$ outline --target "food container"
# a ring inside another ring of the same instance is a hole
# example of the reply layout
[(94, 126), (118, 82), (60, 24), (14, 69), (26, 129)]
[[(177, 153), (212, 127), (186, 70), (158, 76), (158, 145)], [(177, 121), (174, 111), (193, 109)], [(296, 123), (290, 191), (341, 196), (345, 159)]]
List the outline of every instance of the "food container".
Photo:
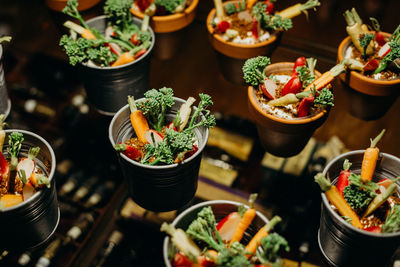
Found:
[[(139, 58), (130, 63), (124, 65), (113, 67), (105, 67), (89, 66), (85, 64), (79, 64), (79, 72), (85, 88), (88, 100), (100, 113), (107, 115), (114, 115), (126, 102), (127, 95), (132, 95), (136, 98), (142, 97), (149, 86), (150, 59), (152, 50), (154, 46), (155, 38), (153, 31), (149, 28), (152, 38), (152, 42), (147, 52)], [(95, 28), (104, 33), (107, 26), (106, 16), (102, 15), (91, 19), (87, 21), (88, 26)], [(133, 22), (140, 26), (142, 21), (133, 17)]]
[[(400, 232), (379, 234), (368, 232), (357, 228), (348, 223), (337, 213), (331, 208), (329, 202), (324, 193), (322, 193), (322, 210), (318, 235), (318, 240), (320, 248), (324, 258), (329, 266), (386, 266), (394, 253), (400, 246)], [(356, 150), (340, 155), (327, 164), (323, 172), (324, 176), (333, 179), (339, 176), (339, 174), (342, 169), (344, 160), (347, 159), (352, 163), (351, 171), (357, 174), (361, 173), (361, 166), (363, 155), (365, 150)], [(400, 175), (400, 159), (389, 154), (384, 153), (380, 153), (381, 157), (377, 164), (373, 180), (381, 178), (395, 178)], [(396, 184), (400, 186), (400, 182), (398, 180)], [(333, 184), (337, 183), (334, 179)]]
[[(194, 130), (198, 143), (198, 151), (189, 158), (178, 164), (174, 164), (158, 166), (149, 166), (130, 159), (122, 153), (118, 153), (118, 159), (123, 175), (128, 182), (130, 197), (139, 205), (146, 209), (154, 211), (169, 211), (179, 209), (193, 199), (197, 188), (198, 174), (203, 150), (208, 140), (209, 131), (207, 127), (199, 127)], [(109, 138), (112, 146), (128, 139), (135, 135), (129, 118), (130, 112), (129, 105), (126, 105), (117, 112), (113, 118), (109, 127)], [(175, 103), (167, 114), (167, 121), (172, 121), (181, 105), (186, 102), (182, 99), (174, 97)], [(142, 101), (145, 99), (139, 99), (138, 101)]]
[[(261, 143), (267, 152), (280, 157), (289, 157), (298, 154), (306, 145), (316, 129), (320, 127), (327, 118), (329, 111), (329, 107), (314, 116), (310, 116), (303, 118), (287, 119), (279, 118), (262, 109), (252, 86), (248, 86), (248, 106), (251, 117), (255, 122)], [(272, 74), (282, 72), (291, 72), (295, 63), (285, 62), (271, 64), (265, 68), (265, 73), (267, 77)], [(320, 72), (316, 72), (316, 76), (320, 76)]]
[[(155, 44), (154, 53), (157, 58), (163, 60), (167, 60), (173, 58), (180, 49), (185, 37), (186, 27), (190, 25), (195, 18), (196, 14), (196, 10), (199, 0), (191, 0), (189, 6), (181, 13), (177, 13), (164, 16), (153, 16), (150, 21), (150, 25), (156, 34), (157, 41)], [(133, 15), (143, 20), (144, 15), (135, 4), (131, 10)]]
[(30, 198), (20, 204), (4, 209), (0, 211), (0, 233), (1, 239), (0, 246), (0, 250), (5, 250), (12, 251), (16, 250), (21, 251), (38, 247), (50, 239), (57, 227), (59, 222), (60, 216), (57, 199), (54, 175), (56, 163), (55, 155), (50, 145), (40, 136), (28, 131), (11, 129), (13, 130), (6, 130), (6, 136), (3, 151), (6, 151), (8, 144), (8, 137), (11, 132), (18, 131), (24, 135), (24, 140), (19, 154), (27, 157), (29, 148), (37, 146), (40, 147), (40, 151), (35, 160), (36, 163), (48, 177), (50, 181), (50, 188), (44, 187), (37, 192)]
[[(63, 9), (66, 5), (68, 1), (69, 0), (45, 0), (46, 5), (51, 9), (57, 11), (62, 11)], [(79, 4), (78, 9), (80, 11), (86, 10), (98, 4), (101, 0), (79, 0)]]
[(2, 57), (3, 59), (3, 49), (1, 43), (0, 46), (0, 114), (5, 114), (5, 117), (7, 117), (10, 112), (11, 108), (11, 102), (8, 96), (7, 89), (5, 82), (5, 78), (3, 66), (2, 61), (3, 63)]
[[(215, 33), (211, 23), (215, 16), (215, 8), (209, 12), (206, 22), (210, 43), (216, 51), (219, 67), (220, 65), (220, 70), (226, 80), (236, 84), (244, 84), (243, 77), (242, 67), (247, 59), (258, 56), (271, 56), (272, 52), (276, 49), (280, 42), (281, 35), (280, 31), (273, 33), (268, 40), (254, 44), (239, 44), (227, 41), (217, 34)], [(228, 1), (223, 3), (224, 6), (229, 3), (241, 2), (239, 1)]]
[[(348, 102), (346, 106), (351, 114), (353, 116), (366, 121), (378, 119), (385, 115), (385, 114), (396, 100), (400, 93), (399, 89), (400, 87), (400, 79), (387, 81), (383, 80), (376, 80), (363, 75), (355, 70), (338, 75), (346, 94), (346, 98)], [(344, 59), (345, 52), (352, 43), (350, 37), (346, 37), (339, 45), (338, 54), (338, 62)], [(385, 33), (385, 37), (389, 37), (390, 33)]]
[[(211, 206), (217, 222), (221, 221), (225, 216), (232, 212), (236, 212), (239, 206), (244, 204), (239, 202), (224, 200), (214, 200), (200, 203), (189, 208), (184, 211), (175, 218), (172, 224), (175, 228), (181, 228), (185, 230), (189, 227), (190, 223), (197, 218), (197, 215), (203, 207)], [(269, 221), (263, 214), (256, 210), (256, 215), (254, 219), (244, 234), (242, 239), (244, 243), (248, 243), (257, 232), (261, 228), (266, 225)], [(168, 258), (168, 252), (171, 246), (170, 238), (169, 236), (164, 239), (163, 248), (163, 256), (165, 264), (168, 267), (172, 266)], [(249, 206), (244, 205), (245, 207)]]

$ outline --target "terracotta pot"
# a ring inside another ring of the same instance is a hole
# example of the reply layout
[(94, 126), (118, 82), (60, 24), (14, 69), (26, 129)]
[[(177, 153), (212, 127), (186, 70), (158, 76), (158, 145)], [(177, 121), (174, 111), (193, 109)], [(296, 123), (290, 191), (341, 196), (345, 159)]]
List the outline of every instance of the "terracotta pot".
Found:
[[(255, 94), (255, 90), (252, 86), (248, 86), (248, 106), (251, 117), (256, 123), (258, 134), (261, 142), (266, 151), (274, 155), (282, 157), (287, 157), (295, 155), (302, 151), (305, 146), (316, 129), (320, 127), (327, 118), (329, 112), (329, 108), (313, 116), (309, 117), (294, 119), (283, 119), (270, 114), (263, 110)], [(279, 72), (291, 72), (295, 63), (285, 62), (270, 64), (266, 69), (266, 76)], [(320, 76), (320, 72), (316, 72), (316, 76)]]
[[(153, 30), (156, 34), (157, 43), (155, 43), (154, 54), (158, 59), (165, 60), (173, 58), (177, 52), (180, 48), (180, 44), (182, 44), (186, 33), (185, 29), (188, 25), (192, 23), (195, 18), (196, 14), (196, 8), (200, 0), (192, 0), (189, 6), (182, 13), (178, 13), (164, 16), (153, 16), (151, 19), (150, 24)], [(144, 15), (135, 4), (131, 10), (133, 15), (143, 20)]]
[[(61, 12), (64, 7), (65, 7), (68, 0), (46, 0), (45, 2), (48, 7), (53, 10)], [(94, 6), (100, 2), (102, 0), (79, 0), (78, 10), (81, 11), (86, 10)]]
[[(347, 95), (349, 112), (354, 116), (363, 120), (376, 120), (383, 116), (388, 110), (394, 102), (400, 93), (399, 89), (400, 87), (400, 79), (387, 81), (383, 80), (377, 80), (367, 77), (356, 71), (352, 71), (339, 75), (340, 80), (342, 83), (344, 90)], [(346, 49), (351, 45), (351, 41), (350, 37), (346, 37), (339, 46), (338, 53), (338, 61), (343, 60)], [(385, 33), (387, 38), (391, 34)]]
[[(227, 80), (236, 84), (244, 84), (243, 78), (242, 67), (246, 59), (258, 56), (270, 56), (279, 44), (281, 36), (281, 31), (276, 32), (266, 41), (254, 44), (239, 44), (227, 41), (217, 34), (215, 34), (211, 22), (215, 16), (215, 8), (209, 12), (206, 22), (207, 29), (209, 33), (209, 39), (213, 47), (217, 51), (217, 56), (221, 71), (225, 78)], [(228, 1), (223, 3), (225, 7), (226, 4), (240, 1)]]

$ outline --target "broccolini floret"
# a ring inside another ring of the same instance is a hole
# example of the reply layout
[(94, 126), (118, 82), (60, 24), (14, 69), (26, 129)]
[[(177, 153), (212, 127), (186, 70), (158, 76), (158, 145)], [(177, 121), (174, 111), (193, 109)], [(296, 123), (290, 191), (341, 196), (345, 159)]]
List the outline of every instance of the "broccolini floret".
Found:
[(261, 240), (261, 245), (256, 252), (256, 254), (258, 258), (262, 264), (271, 264), (276, 263), (280, 256), (280, 254), (283, 251), (289, 252), (290, 248), (286, 239), (278, 234), (276, 233), (272, 233), (262, 239)]
[(63, 13), (72, 17), (78, 20), (81, 24), (83, 26), (88, 29), (89, 29), (89, 26), (87, 25), (82, 17), (79, 12), (77, 8), (79, 4), (78, 5), (78, 0), (69, 0), (66, 5), (62, 11), (62, 13)]
[(154, 89), (149, 90), (144, 94), (146, 99), (142, 102), (138, 104), (138, 107), (143, 113), (146, 117), (148, 122), (152, 129), (156, 130), (160, 133), (164, 125), (166, 113), (168, 109), (172, 107), (174, 103), (173, 94), (173, 90), (170, 88), (164, 87), (158, 90)]
[(246, 83), (256, 86), (264, 82), (265, 78), (266, 78), (265, 73), (265, 68), (271, 63), (269, 58), (264, 56), (259, 56), (257, 57), (251, 58), (247, 60), (246, 61), (242, 68), (244, 76), (243, 76)]
[[(190, 131), (195, 128), (202, 126), (205, 126), (209, 128), (214, 126), (215, 124), (215, 118), (207, 108), (213, 105), (213, 102), (211, 98), (212, 97), (207, 94), (199, 94), (200, 101), (191, 119), (188, 128), (184, 130), (186, 131)], [(201, 121), (196, 123), (197, 118), (200, 116), (201, 113), (205, 118), (205, 120), (202, 119)]]
[(184, 10), (184, 6), (186, 2), (186, 0), (156, 0), (153, 2), (157, 5), (155, 6), (160, 6), (164, 7), (167, 12), (172, 14), (177, 12), (181, 12)]
[(253, 15), (263, 29), (283, 30), (287, 30), (293, 27), (293, 25), (291, 19), (287, 18), (283, 18), (279, 15), (272, 15), (265, 11), (268, 9), (266, 4), (262, 2), (258, 2), (253, 6), (252, 13)]
[(245, 253), (245, 249), (243, 245), (242, 244), (238, 242), (234, 242), (230, 247), (231, 248), (225, 248), (220, 251), (219, 252), (216, 262), (218, 266), (241, 267), (249, 267), (253, 266), (247, 258)]
[(333, 94), (330, 89), (324, 88), (319, 92), (319, 95), (315, 98), (314, 103), (314, 105), (327, 106), (334, 106), (334, 102), (333, 104), (334, 98)]
[(141, 161), (142, 164), (157, 165), (158, 163), (173, 164), (174, 162), (174, 156), (170, 148), (166, 142), (158, 142), (160, 143), (152, 144), (146, 144), (145, 146), (145, 150), (146, 152), (144, 157)]
[[(215, 240), (215, 236), (219, 236), (219, 235), (215, 228), (215, 223), (211, 225), (212, 222), (216, 222), (214, 216), (210, 207), (205, 207), (199, 212), (196, 220), (191, 223), (186, 231), (187, 234), (190, 238), (201, 241), (208, 245), (210, 247), (220, 252), (225, 249), (224, 243), (222, 241), (220, 237)], [(211, 214), (210, 215), (210, 210), (211, 210)]]

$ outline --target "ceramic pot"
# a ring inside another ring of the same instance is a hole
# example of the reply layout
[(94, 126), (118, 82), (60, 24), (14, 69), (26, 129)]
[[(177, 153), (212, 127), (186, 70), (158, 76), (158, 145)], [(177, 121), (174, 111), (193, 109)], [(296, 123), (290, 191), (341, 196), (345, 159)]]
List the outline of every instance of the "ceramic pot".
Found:
[(10, 251), (22, 251), (39, 247), (52, 237), (59, 223), (60, 215), (58, 205), (54, 175), (56, 163), (55, 155), (50, 145), (41, 137), (31, 132), (22, 130), (13, 130), (6, 130), (6, 138), (3, 149), (3, 155), (7, 155), (6, 150), (8, 146), (8, 137), (11, 132), (21, 132), (24, 136), (24, 140), (20, 152), (20, 156), (27, 156), (29, 148), (38, 146), (40, 149), (39, 153), (35, 159), (36, 164), (50, 180), (50, 188), (43, 187), (30, 198), (20, 204), (4, 209), (0, 211), (0, 235), (4, 242), (0, 242), (0, 250), (4, 249)]
[[(337, 213), (331, 208), (329, 202), (324, 193), (322, 193), (322, 210), (318, 235), (318, 241), (322, 254), (329, 266), (386, 266), (389, 262), (391, 257), (400, 246), (400, 232), (382, 234), (369, 232), (359, 229), (348, 223)], [(327, 164), (323, 172), (323, 176), (333, 178), (338, 177), (342, 168), (344, 160), (347, 159), (352, 163), (351, 171), (360, 175), (363, 156), (365, 150), (356, 150), (340, 155)], [(380, 159), (377, 164), (373, 180), (377, 181), (383, 178), (388, 178), (393, 179), (400, 175), (400, 159), (394, 156), (384, 153), (380, 153)], [(331, 183), (336, 184), (337, 178)], [(399, 180), (396, 185), (400, 186)]]
[[(298, 154), (306, 145), (316, 129), (320, 127), (327, 118), (330, 109), (328, 108), (313, 116), (303, 118), (287, 119), (279, 118), (263, 110), (252, 86), (248, 86), (248, 106), (251, 117), (255, 122), (261, 143), (267, 152), (280, 157), (289, 157)], [(275, 63), (268, 66), (265, 71), (267, 77), (272, 74), (280, 72), (291, 72), (295, 63), (285, 62), (280, 63)], [(316, 76), (320, 76), (320, 72), (316, 72)]]
[[(192, 0), (189, 5), (182, 13), (178, 13), (164, 16), (153, 16), (150, 21), (150, 24), (156, 35), (157, 42), (155, 43), (154, 54), (157, 58), (163, 60), (167, 60), (173, 58), (180, 49), (185, 37), (186, 27), (190, 25), (195, 18), (196, 14), (196, 10), (199, 0)], [(143, 20), (144, 15), (139, 9), (136, 5), (133, 5), (131, 11), (133, 15)]]
[[(154, 46), (155, 38), (153, 31), (149, 28), (152, 38), (152, 44), (144, 55), (130, 63), (114, 67), (100, 67), (83, 64), (78, 65), (80, 75), (84, 84), (88, 100), (100, 113), (112, 116), (119, 110), (121, 106), (125, 105), (127, 95), (132, 95), (140, 99), (149, 86), (150, 59), (152, 50)], [(102, 15), (91, 19), (87, 21), (88, 26), (95, 28), (104, 33), (107, 26), (106, 16)], [(141, 22), (138, 18), (133, 18), (133, 22), (140, 27)]]
[[(48, 7), (53, 10), (61, 12), (66, 5), (68, 1), (69, 0), (46, 0), (45, 2)], [(98, 4), (101, 0), (79, 0), (78, 10), (81, 11), (86, 10)]]
[[(154, 211), (169, 211), (179, 209), (192, 200), (197, 189), (198, 174), (203, 150), (208, 140), (209, 130), (205, 127), (200, 127), (195, 129), (195, 134), (198, 141), (198, 146), (199, 150), (189, 158), (178, 164), (174, 164), (157, 166), (149, 166), (130, 159), (122, 153), (117, 153), (121, 169), (124, 176), (128, 183), (131, 198), (139, 205), (146, 209)], [(109, 140), (113, 146), (134, 136), (134, 131), (131, 125), (129, 116), (130, 112), (129, 105), (126, 105), (117, 112), (113, 118), (109, 127)], [(175, 102), (167, 115), (167, 121), (172, 121), (180, 107), (186, 101), (178, 98), (174, 98)], [(139, 99), (138, 101), (142, 101), (145, 99)]]
[[(211, 206), (217, 222), (221, 221), (227, 215), (232, 212), (236, 212), (239, 206), (244, 204), (239, 202), (223, 200), (214, 200), (200, 203), (189, 208), (184, 211), (175, 218), (172, 224), (175, 228), (180, 228), (186, 230), (189, 226), (191, 222), (197, 218), (197, 215), (203, 207)], [(256, 215), (250, 226), (247, 229), (242, 239), (244, 244), (247, 244), (251, 239), (258, 231), (262, 227), (266, 225), (269, 221), (263, 214), (256, 210)], [(172, 267), (170, 260), (168, 258), (168, 252), (172, 244), (169, 236), (164, 239), (163, 248), (163, 256), (166, 267)], [(247, 207), (247, 205), (243, 205)]]
[[(273, 33), (269, 39), (265, 41), (254, 44), (238, 44), (224, 40), (220, 35), (215, 33), (211, 23), (215, 17), (215, 8), (209, 12), (206, 22), (210, 41), (217, 54), (217, 57), (221, 72), (225, 79), (236, 84), (244, 84), (243, 78), (242, 67), (245, 61), (250, 58), (258, 56), (271, 56), (272, 52), (276, 49), (280, 42), (281, 35), (280, 31)], [(226, 4), (240, 1), (228, 1), (223, 3), (224, 8)]]
[(0, 114), (5, 114), (6, 119), (9, 113), (10, 113), (11, 107), (11, 102), (8, 96), (7, 87), (6, 87), (4, 71), (2, 62), (4, 61), (2, 60), (3, 54), (3, 49), (1, 43), (0, 46)]
[[(339, 78), (342, 84), (348, 100), (348, 104), (346, 105), (350, 112), (353, 116), (366, 121), (379, 119), (388, 111), (400, 93), (400, 79), (387, 81), (383, 80), (376, 80), (363, 75), (360, 73), (355, 71), (351, 71), (339, 75)], [(343, 61), (346, 50), (352, 43), (350, 37), (346, 37), (339, 45), (338, 54), (338, 61)], [(385, 33), (386, 38), (391, 34)]]

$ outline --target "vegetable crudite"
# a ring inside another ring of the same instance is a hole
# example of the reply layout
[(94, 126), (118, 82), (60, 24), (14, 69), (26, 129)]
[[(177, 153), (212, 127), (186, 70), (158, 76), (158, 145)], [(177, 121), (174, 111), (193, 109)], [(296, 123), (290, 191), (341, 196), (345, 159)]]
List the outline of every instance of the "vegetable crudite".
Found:
[(145, 22), (133, 17), (129, 10), (131, 6), (130, 0), (106, 0), (104, 7), (104, 15), (84, 21), (77, 9), (79, 5), (76, 0), (70, 0), (63, 11), (80, 24), (68, 20), (64, 25), (71, 30), (71, 34), (62, 36), (60, 43), (69, 57), (70, 64), (77, 66), (77, 70), (82, 78), (89, 102), (100, 112), (106, 115), (113, 115), (125, 103), (127, 95), (142, 95), (148, 87), (149, 82), (150, 60), (151, 52), (154, 46), (155, 38), (152, 29)]
[(5, 130), (5, 138), (0, 157), (0, 233), (3, 238), (8, 238), (6, 244), (0, 244), (0, 249), (14, 250), (15, 249), (26, 249), (39, 246), (52, 236), (58, 224), (60, 218), (55, 187), (54, 175), (56, 162), (54, 153), (49, 144), (42, 138), (34, 133), (22, 130), (10, 129), (12, 130)]
[(357, 60), (360, 64), (360, 69), (352, 71), (348, 73), (339, 75), (340, 80), (350, 102), (346, 105), (352, 115), (363, 120), (375, 120), (380, 118), (386, 113), (399, 95), (397, 90), (400, 85), (400, 66), (399, 62), (400, 52), (400, 24), (393, 33), (382, 32), (376, 19), (370, 17), (371, 23), (367, 26), (358, 15), (354, 8), (345, 12), (344, 16), (348, 25), (346, 29), (349, 34), (340, 44), (338, 50), (338, 62), (346, 58), (351, 58)]
[[(221, 0), (214, 0), (215, 8), (210, 11), (207, 18), (206, 24), (211, 44), (217, 52), (217, 57), (222, 73), (226, 80), (238, 84), (243, 84), (242, 76), (240, 74), (241, 67), (246, 59), (260, 55), (270, 56), (279, 44), (282, 32), (289, 29), (293, 26), (291, 18), (299, 15), (319, 6), (319, 1), (306, 1), (300, 4), (297, 4), (279, 12), (274, 9), (272, 1), (245, 1), (243, 0), (222, 2)], [(239, 31), (238, 27), (243, 29)], [(248, 33), (245, 33), (246, 29)]]
[[(250, 85), (248, 88), (248, 103), (249, 111), (256, 124), (260, 140), (264, 148), (269, 152), (277, 156), (287, 157), (298, 154), (304, 147), (316, 129), (321, 126), (327, 117), (332, 103), (332, 96), (329, 83), (337, 73), (344, 70), (344, 66), (339, 64), (323, 75), (314, 70), (315, 64), (314, 60), (308, 59), (308, 65), (305, 59), (298, 58), (295, 63), (287, 62), (283, 62), (271, 64), (269, 58), (260, 56), (247, 60), (243, 68), (245, 81)], [(311, 108), (312, 104), (317, 103), (316, 99), (325, 105), (319, 105), (315, 108)], [(302, 117), (296, 117), (301, 109)], [(306, 99), (310, 103), (304, 103)], [(330, 72), (334, 70), (334, 75)], [(309, 90), (310, 86), (313, 90)]]
[[(371, 158), (368, 150), (359, 150), (348, 152), (337, 157), (327, 164), (322, 174), (318, 174), (315, 179), (321, 187), (322, 207), (321, 222), (318, 237), (320, 248), (325, 259), (331, 266), (385, 266), (388, 262), (399, 245), (400, 233), (400, 218), (399, 214), (400, 206), (400, 159), (392, 155), (380, 152), (375, 168), (371, 162), (375, 161), (375, 157)], [(366, 174), (361, 170), (366, 163), (373, 173), (373, 177), (368, 181), (369, 174)], [(374, 139), (371, 145), (373, 148), (383, 133)], [(344, 185), (343, 194), (339, 191)], [(363, 157), (367, 153), (367, 158)]]
[[(150, 24), (156, 35), (157, 42), (155, 44), (154, 53), (157, 58), (163, 60), (172, 59), (180, 49), (186, 35), (185, 35), (187, 27), (192, 23), (196, 15), (196, 10), (199, 0), (157, 0), (152, 3), (156, 6), (156, 13), (151, 17)], [(136, 17), (143, 19), (146, 9), (152, 1), (144, 0), (134, 0), (130, 12)]]
[[(216, 200), (199, 203), (185, 210), (170, 224), (164, 222), (160, 229), (168, 234), (164, 241), (163, 250), (163, 255), (166, 266), (239, 266), (243, 267), (270, 266), (282, 266), (282, 253), (290, 250), (288, 243), (285, 238), (278, 234), (274, 228), (282, 219), (278, 216), (273, 216), (270, 221), (262, 214), (251, 207), (238, 202), (222, 200)], [(238, 240), (235, 233), (237, 231), (244, 232), (243, 237)], [(248, 222), (245, 226), (236, 219), (237, 214), (241, 220)], [(254, 201), (256, 195), (252, 195), (249, 200)], [(249, 214), (252, 214), (250, 219)]]
[(111, 122), (109, 129), (109, 140), (117, 152), (124, 177), (128, 180), (130, 193), (133, 200), (146, 209), (158, 211), (166, 211), (180, 208), (192, 199), (197, 188), (197, 182), (202, 152), (208, 139), (208, 128), (215, 124), (215, 119), (208, 109), (213, 104), (210, 95), (200, 94), (195, 100), (192, 96), (185, 100), (174, 97), (172, 88), (153, 89), (146, 92), (144, 98), (135, 100), (129, 96), (129, 104), (119, 110)]

